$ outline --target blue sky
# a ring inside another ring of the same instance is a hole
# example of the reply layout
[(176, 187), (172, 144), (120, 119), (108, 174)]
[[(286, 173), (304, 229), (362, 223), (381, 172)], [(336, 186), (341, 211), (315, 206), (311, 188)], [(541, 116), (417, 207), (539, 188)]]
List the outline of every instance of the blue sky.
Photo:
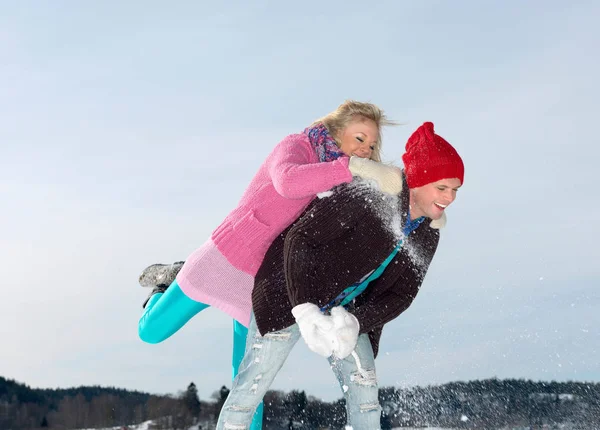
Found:
[[(434, 121), (437, 131), (458, 148), (466, 164), (465, 184), (448, 215), (449, 221), (430, 271), (412, 308), (385, 328), (377, 363), (380, 385), (420, 385), (491, 377), (599, 381), (600, 274), (597, 245), (600, 231), (600, 198), (596, 184), (600, 152), (597, 134), (600, 64), (598, 57), (600, 5), (593, 1), (465, 1), (297, 2), (140, 2), (26, 2), (0, 4), (0, 189), (3, 203), (0, 250), (4, 281), (0, 306), (0, 332), (3, 338), (0, 374), (39, 388), (99, 384), (171, 394), (196, 381), (202, 399), (229, 382), (230, 319), (214, 309), (203, 312), (169, 340), (159, 345), (144, 345), (137, 337), (137, 323), (146, 291), (137, 285), (138, 274), (149, 264), (183, 259), (204, 241), (235, 204), (264, 157), (287, 134), (297, 132), (348, 98), (377, 103), (394, 119), (406, 124), (385, 131), (384, 160), (400, 164), (405, 140), (422, 121)], [(326, 400), (340, 397), (339, 388), (325, 361), (299, 343), (272, 387), (280, 390), (303, 389)]]

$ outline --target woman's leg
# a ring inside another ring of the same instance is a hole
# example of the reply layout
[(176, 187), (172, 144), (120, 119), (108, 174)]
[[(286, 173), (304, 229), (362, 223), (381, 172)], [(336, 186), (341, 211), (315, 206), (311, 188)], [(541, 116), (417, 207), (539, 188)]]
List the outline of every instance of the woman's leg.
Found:
[(367, 334), (361, 334), (353, 354), (342, 360), (332, 358), (328, 359), (342, 389), (346, 402), (347, 417), (348, 425), (355, 429), (366, 429), (373, 430), (380, 429), (380, 422), (381, 410), (378, 398), (378, 387), (375, 369), (374, 356), (371, 344)]
[(245, 429), (249, 427), (255, 411), (290, 352), (300, 336), (297, 324), (280, 331), (268, 333), (261, 337), (252, 314), (246, 343), (245, 354), (229, 395), (220, 413), (217, 430), (236, 428)]
[(175, 279), (164, 293), (158, 293), (153, 295), (148, 301), (138, 324), (138, 333), (140, 338), (145, 342), (153, 344), (161, 342), (169, 337), (177, 331), (195, 315), (209, 306), (191, 299), (182, 292)]
[(248, 332), (248, 328), (247, 328), (236, 320), (233, 320), (233, 344), (232, 367), (232, 381), (236, 377), (239, 371), (239, 367), (243, 359), (245, 352), (246, 343)]
[[(233, 320), (234, 324), (233, 329), (233, 345), (232, 366), (233, 374), (232, 379), (233, 381), (239, 372), (239, 368), (244, 356), (246, 343), (248, 332), (248, 328), (247, 328), (236, 320)], [(263, 408), (264, 406), (262, 400), (254, 415), (250, 429), (251, 430), (259, 430), (262, 428)]]

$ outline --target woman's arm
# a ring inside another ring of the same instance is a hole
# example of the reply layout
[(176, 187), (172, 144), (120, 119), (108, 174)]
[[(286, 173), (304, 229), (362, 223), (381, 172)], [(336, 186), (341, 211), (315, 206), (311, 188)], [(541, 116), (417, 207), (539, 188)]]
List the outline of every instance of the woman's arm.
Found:
[(314, 196), (319, 193), (329, 190), (335, 186), (344, 183), (351, 182), (352, 175), (348, 167), (349, 157), (343, 157), (330, 162), (314, 162), (314, 156), (309, 152), (313, 150), (302, 135), (291, 135), (284, 139), (274, 150), (267, 161), (267, 168), (275, 189), (283, 197), (291, 199), (300, 199)]

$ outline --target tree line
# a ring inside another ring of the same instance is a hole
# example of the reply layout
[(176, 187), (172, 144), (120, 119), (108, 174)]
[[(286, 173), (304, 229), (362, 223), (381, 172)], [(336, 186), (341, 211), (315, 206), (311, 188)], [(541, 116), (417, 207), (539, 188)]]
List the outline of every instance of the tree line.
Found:
[[(402, 389), (394, 387), (380, 388), (380, 397), (383, 412), (381, 419), (382, 429), (431, 426), (472, 429), (517, 426), (532, 428), (544, 426), (592, 428), (600, 421), (600, 384), (580, 382), (539, 382), (511, 379), (505, 380), (490, 379), (478, 381), (455, 382), (442, 385)], [(194, 382), (176, 395), (158, 395), (109, 387), (92, 386), (63, 389), (34, 389), (16, 381), (0, 377), (0, 428), (10, 430), (33, 429), (82, 429), (127, 426), (151, 420), (155, 429), (186, 429), (192, 425), (198, 425), (205, 429), (212, 429), (230, 389), (224, 386), (214, 392), (209, 400), (201, 400)], [(264, 398), (265, 408), (263, 426), (265, 430), (286, 429), (343, 429), (346, 422), (344, 399), (327, 403), (296, 389), (288, 393), (271, 389)]]

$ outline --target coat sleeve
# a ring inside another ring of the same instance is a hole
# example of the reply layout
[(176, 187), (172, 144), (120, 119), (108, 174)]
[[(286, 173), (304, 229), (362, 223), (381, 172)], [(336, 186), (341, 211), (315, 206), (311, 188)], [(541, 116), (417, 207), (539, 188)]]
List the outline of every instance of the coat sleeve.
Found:
[(282, 196), (289, 199), (300, 199), (314, 196), (319, 193), (330, 190), (334, 186), (352, 181), (352, 175), (348, 167), (349, 157), (343, 157), (330, 162), (314, 162), (315, 157), (311, 153), (312, 149), (303, 139), (301, 135), (292, 135), (281, 141), (267, 160), (267, 169), (275, 189)]
[(439, 233), (428, 228), (429, 232), (425, 236), (421, 236), (423, 240), (422, 248), (426, 253), (420, 257), (418, 265), (404, 252), (398, 253), (380, 277), (371, 282), (366, 292), (357, 298), (356, 308), (352, 311), (359, 321), (361, 333), (368, 333), (394, 319), (404, 312), (412, 304), (418, 293), (435, 253), (439, 239)]
[(359, 298), (357, 307), (353, 311), (354, 316), (358, 319), (360, 326), (360, 333), (368, 333), (375, 329), (383, 327), (383, 325), (399, 316), (411, 305), (418, 293), (422, 282), (422, 277), (410, 277), (400, 273), (395, 279), (391, 279), (395, 274), (384, 273), (381, 277), (375, 280), (369, 285), (369, 289), (375, 290), (380, 283), (392, 283), (391, 288), (389, 288), (382, 294), (377, 295), (375, 300), (375, 294), (369, 294), (363, 298)]
[(315, 285), (320, 285), (322, 282), (312, 269), (313, 265), (318, 263), (315, 259), (313, 250), (325, 247), (329, 243), (340, 239), (364, 217), (369, 204), (367, 199), (363, 197), (364, 192), (347, 186), (341, 186), (336, 188), (331, 196), (313, 201), (305, 213), (292, 226), (285, 237), (284, 252), (284, 269), (289, 298), (292, 306), (307, 302), (315, 303), (315, 297), (319, 296), (319, 291), (312, 291)]

